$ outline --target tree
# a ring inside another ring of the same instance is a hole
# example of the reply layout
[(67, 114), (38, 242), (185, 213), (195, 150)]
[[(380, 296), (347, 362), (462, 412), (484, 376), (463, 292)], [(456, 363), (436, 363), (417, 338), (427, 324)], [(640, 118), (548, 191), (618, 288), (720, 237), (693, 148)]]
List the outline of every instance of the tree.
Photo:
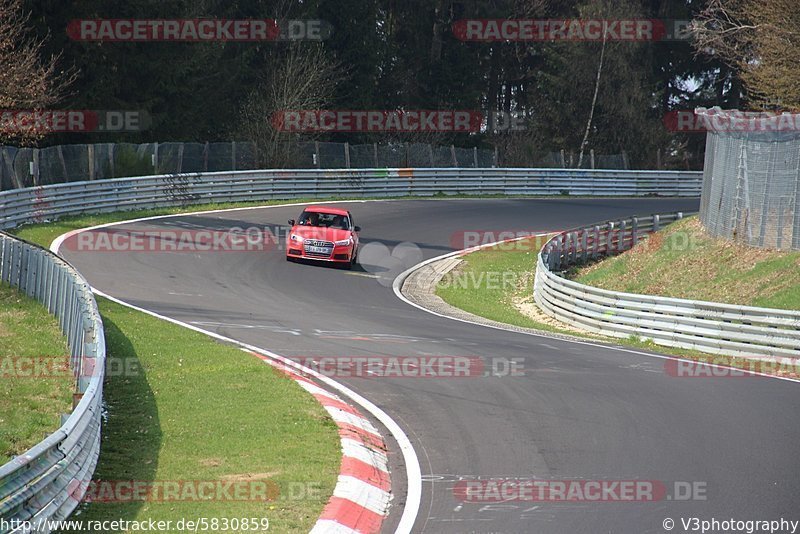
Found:
[(740, 73), (752, 104), (758, 107), (800, 110), (800, 11), (796, 0), (710, 0), (708, 5), (693, 25), (698, 53), (718, 58)]
[[(45, 42), (28, 36), (29, 14), (24, 11), (21, 0), (0, 0), (0, 110), (19, 111), (31, 111), (42, 110), (58, 102), (74, 79), (74, 73), (70, 71), (58, 71), (58, 55), (43, 60), (41, 52)], [(48, 131), (36, 124), (31, 123), (20, 128), (0, 128), (0, 141), (28, 144), (40, 139)]]
[[(543, 150), (576, 152), (593, 150), (600, 154), (620, 154), (624, 149), (637, 165), (650, 164), (658, 148), (666, 144), (668, 135), (661, 122), (659, 83), (653, 66), (654, 50), (660, 43), (597, 40), (584, 42), (553, 42), (542, 48), (543, 63), (536, 75), (529, 99), (538, 104), (532, 113), (534, 143)], [(586, 0), (577, 6), (574, 16), (584, 19), (627, 19), (648, 18), (639, 0)]]
[[(240, 111), (240, 120), (234, 133), (240, 138), (254, 141), (257, 145), (262, 166), (279, 168), (293, 165), (298, 154), (292, 152), (296, 145), (281, 142), (295, 139), (295, 134), (281, 131), (272, 120), (275, 114), (285, 110), (316, 110), (325, 108), (331, 102), (337, 86), (343, 78), (343, 73), (339, 65), (328, 58), (321, 46), (301, 43), (289, 48), (287, 53), (274, 61), (265, 77), (248, 96)], [(314, 137), (306, 134), (303, 140), (310, 140)]]

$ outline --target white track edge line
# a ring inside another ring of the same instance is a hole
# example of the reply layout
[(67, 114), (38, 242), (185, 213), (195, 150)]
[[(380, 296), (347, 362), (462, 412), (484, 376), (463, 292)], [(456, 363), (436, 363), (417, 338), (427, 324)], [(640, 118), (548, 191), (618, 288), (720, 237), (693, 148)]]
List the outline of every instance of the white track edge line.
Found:
[[(506, 243), (558, 232), (546, 232), (546, 233), (498, 241), (447, 253), (421, 262), (399, 274), (394, 280), (392, 287), (396, 297), (414, 307), (430, 314), (447, 319), (488, 328), (554, 340), (629, 353), (664, 360), (675, 360), (690, 363), (699, 363), (693, 360), (676, 356), (654, 354), (621, 347), (617, 345), (598, 343), (549, 335), (545, 332), (539, 333), (513, 329), (513, 328), (481, 323), (467, 319), (451, 316), (428, 309), (408, 299), (401, 291), (402, 286), (406, 279), (415, 271), (437, 261), (458, 255), (465, 255), (486, 248)], [(755, 371), (745, 371), (751, 375), (797, 383), (800, 383), (800, 379), (767, 374)], [(742, 369), (715, 363), (701, 362), (713, 368), (742, 371)]]
[[(267, 356), (286, 365), (290, 365), (314, 377), (340, 392), (367, 411), (385, 426), (397, 443), (401, 451), (406, 467), (407, 488), (405, 504), (395, 534), (411, 534), (421, 505), (422, 479), (420, 463), (410, 439), (398, 424), (385, 412), (373, 403), (344, 385), (268, 350), (239, 341), (154, 312), (137, 306), (107, 294), (89, 285), (92, 292), (121, 305), (183, 327)], [(308, 205), (309, 201), (289, 204), (233, 208), (147, 217), (125, 221), (118, 221), (70, 231), (57, 237), (50, 245), (50, 250), (58, 255), (61, 244), (68, 238), (81, 232), (136, 222), (193, 215), (234, 211)], [(314, 204), (354, 202), (338, 200), (338, 201), (315, 202)]]

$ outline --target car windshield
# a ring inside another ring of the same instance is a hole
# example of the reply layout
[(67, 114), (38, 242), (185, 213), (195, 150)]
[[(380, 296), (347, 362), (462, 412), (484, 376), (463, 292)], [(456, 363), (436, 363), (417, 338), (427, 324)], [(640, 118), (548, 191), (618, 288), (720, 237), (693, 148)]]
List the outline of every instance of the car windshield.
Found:
[(305, 226), (322, 227), (349, 230), (350, 227), (348, 218), (344, 215), (320, 212), (308, 212), (304, 211), (300, 216), (298, 224)]

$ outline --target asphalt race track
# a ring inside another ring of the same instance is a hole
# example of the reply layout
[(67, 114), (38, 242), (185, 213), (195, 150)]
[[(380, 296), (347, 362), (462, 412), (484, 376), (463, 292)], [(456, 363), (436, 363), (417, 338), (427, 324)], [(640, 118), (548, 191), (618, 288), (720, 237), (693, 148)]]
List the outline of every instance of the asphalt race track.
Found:
[[(423, 468), (423, 495), (414, 532), (547, 533), (664, 533), (663, 520), (672, 517), (681, 533), (680, 518), (762, 520), (796, 518), (800, 440), (800, 384), (767, 378), (675, 378), (664, 372), (664, 360), (623, 350), (495, 330), (437, 317), (402, 302), (373, 276), (379, 268), (368, 265), (351, 271), (285, 261), (283, 247), (264, 252), (165, 253), (79, 252), (62, 246), (61, 253), (83, 273), (95, 288), (130, 303), (287, 356), (420, 355), (453, 355), (522, 360), (524, 376), (457, 378), (339, 378), (387, 412), (409, 435)], [(453, 235), (466, 230), (559, 230), (616, 217), (699, 209), (696, 199), (563, 199), (441, 200), (338, 203), (352, 210), (363, 244), (379, 241), (390, 248), (406, 240), (419, 246), (425, 259), (452, 251)], [(533, 478), (554, 480), (659, 481), (670, 496), (654, 502), (463, 502), (453, 494), (459, 480)], [(279, 207), (186, 216), (129, 224), (139, 230), (283, 226), (300, 212), (300, 207)], [(402, 504), (403, 470), (397, 451), (391, 451), (397, 505)], [(694, 484), (701, 499), (679, 500), (674, 482)]]

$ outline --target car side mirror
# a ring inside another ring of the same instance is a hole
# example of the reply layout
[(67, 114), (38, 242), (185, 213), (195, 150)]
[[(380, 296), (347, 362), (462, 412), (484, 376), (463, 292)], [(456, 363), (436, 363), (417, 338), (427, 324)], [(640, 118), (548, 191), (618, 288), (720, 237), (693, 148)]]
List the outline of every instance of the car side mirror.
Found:
[(289, 225), (294, 226), (295, 224), (295, 220), (293, 219), (289, 219), (288, 222)]
[(356, 227), (355, 225), (353, 229), (355, 232), (359, 232), (361, 231), (361, 227), (356, 225)]

